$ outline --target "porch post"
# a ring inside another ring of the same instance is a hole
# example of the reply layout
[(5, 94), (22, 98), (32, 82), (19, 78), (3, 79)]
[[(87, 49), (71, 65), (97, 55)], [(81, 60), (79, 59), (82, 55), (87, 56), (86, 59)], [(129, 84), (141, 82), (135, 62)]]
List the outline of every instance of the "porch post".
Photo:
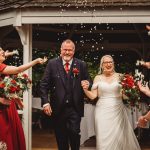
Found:
[[(24, 93), (23, 98), (24, 107), (23, 111), (22, 122), (24, 130), (26, 143), (26, 148), (27, 150), (31, 150), (32, 148), (32, 125), (31, 127), (32, 123), (32, 90), (30, 89), (29, 91)], [(27, 24), (22, 26), (16, 27), (17, 32), (18, 31), (23, 47), (23, 63), (27, 63), (32, 60), (32, 25)], [(32, 80), (32, 69), (28, 69), (30, 70), (25, 71), (25, 72)]]

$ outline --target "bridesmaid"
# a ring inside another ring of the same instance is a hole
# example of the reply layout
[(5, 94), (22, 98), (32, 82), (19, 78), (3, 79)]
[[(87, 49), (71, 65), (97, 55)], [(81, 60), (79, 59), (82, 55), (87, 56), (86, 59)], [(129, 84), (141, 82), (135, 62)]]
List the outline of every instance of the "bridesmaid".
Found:
[[(16, 106), (14, 100), (10, 101), (3, 98), (0, 98), (0, 146), (5, 150), (5, 149), (10, 150), (26, 150), (26, 147), (24, 134), (21, 122), (19, 116), (17, 112)], [(6, 54), (2, 48), (0, 48), (0, 74), (16, 74), (24, 71), (28, 69), (37, 64), (42, 64), (47, 60), (40, 58), (38, 58), (28, 63), (17, 67), (15, 66), (9, 66), (3, 63), (5, 61), (6, 57), (12, 55), (11, 51), (10, 53), (6, 52)]]

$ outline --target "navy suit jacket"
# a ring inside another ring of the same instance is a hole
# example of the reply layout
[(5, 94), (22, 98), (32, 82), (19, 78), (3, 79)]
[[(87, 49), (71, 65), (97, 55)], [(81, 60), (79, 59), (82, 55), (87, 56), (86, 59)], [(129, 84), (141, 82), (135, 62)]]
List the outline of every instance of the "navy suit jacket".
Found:
[[(42, 78), (40, 86), (41, 92), (42, 105), (48, 103), (48, 94), (50, 97), (50, 104), (52, 108), (53, 114), (54, 115), (58, 114), (65, 104), (65, 93), (66, 95), (65, 74), (64, 67), (62, 62), (62, 58), (60, 57), (49, 60), (49, 61), (46, 68), (43, 78)], [(70, 70), (71, 74), (71, 78), (73, 81), (73, 101), (72, 99), (75, 108), (77, 112), (78, 112), (80, 116), (83, 116), (84, 112), (84, 92), (81, 85), (81, 81), (84, 80), (88, 80), (91, 84), (92, 82), (90, 76), (89, 76), (87, 68), (86, 63), (76, 58), (73, 58), (73, 61)], [(79, 74), (77, 74), (75, 75), (73, 71), (74, 68), (77, 68), (79, 70)]]

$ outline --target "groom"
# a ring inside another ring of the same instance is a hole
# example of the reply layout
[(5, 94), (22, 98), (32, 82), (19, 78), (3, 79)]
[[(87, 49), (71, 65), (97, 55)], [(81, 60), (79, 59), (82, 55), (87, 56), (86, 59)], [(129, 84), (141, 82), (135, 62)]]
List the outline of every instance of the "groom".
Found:
[[(85, 62), (73, 57), (75, 52), (75, 45), (72, 40), (67, 39), (62, 43), (61, 48), (61, 53), (59, 58), (50, 59), (47, 66), (43, 77), (41, 81), (41, 96), (43, 107), (45, 114), (46, 114), (53, 117), (55, 133), (58, 147), (59, 150), (69, 150), (69, 145), (71, 148), (71, 150), (79, 150), (80, 144), (80, 122), (84, 112), (84, 94), (81, 86), (81, 82), (82, 80), (86, 80), (90, 81), (87, 84), (91, 83), (90, 76), (89, 76)], [(48, 100), (49, 90), (50, 92), (50, 102), (49, 104)]]

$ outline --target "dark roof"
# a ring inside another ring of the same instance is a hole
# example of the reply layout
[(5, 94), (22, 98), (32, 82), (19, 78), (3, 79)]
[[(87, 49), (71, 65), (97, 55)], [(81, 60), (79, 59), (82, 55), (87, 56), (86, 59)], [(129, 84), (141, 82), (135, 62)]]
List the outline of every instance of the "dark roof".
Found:
[(6, 0), (0, 0), (0, 10), (6, 10), (14, 8), (32, 7), (140, 7), (145, 7), (150, 6), (150, 0)]

